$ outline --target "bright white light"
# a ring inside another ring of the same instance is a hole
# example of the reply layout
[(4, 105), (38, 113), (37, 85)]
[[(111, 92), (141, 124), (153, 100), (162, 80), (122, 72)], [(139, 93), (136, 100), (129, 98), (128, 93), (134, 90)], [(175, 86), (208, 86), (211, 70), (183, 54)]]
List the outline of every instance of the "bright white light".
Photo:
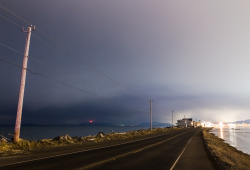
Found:
[(228, 126), (232, 128), (236, 127), (236, 124), (228, 124)]
[(212, 122), (202, 121), (201, 123), (202, 127), (214, 127), (214, 124), (210, 123)]
[(220, 128), (224, 127), (224, 126), (223, 122), (218, 122), (220, 123), (213, 125), (216, 127), (220, 127)]

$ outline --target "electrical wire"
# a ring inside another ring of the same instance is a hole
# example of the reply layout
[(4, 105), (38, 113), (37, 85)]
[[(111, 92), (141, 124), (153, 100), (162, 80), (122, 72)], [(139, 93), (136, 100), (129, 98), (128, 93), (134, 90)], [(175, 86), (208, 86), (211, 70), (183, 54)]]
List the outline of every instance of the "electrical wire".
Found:
[(21, 28), (22, 28), (22, 26), (18, 24), (15, 22), (14, 22), (6, 17), (2, 15), (0, 15), (0, 17), (9, 22)]
[[(23, 28), (24, 27), (18, 24), (12, 20), (0, 14), (0, 17), (9, 22), (13, 24), (19, 28)], [(35, 33), (32, 37), (34, 36), (34, 37), (40, 41), (45, 45), (49, 47), (51, 46), (47, 45), (47, 43), (36, 35)]]
[(32, 38), (33, 37), (38, 40), (44, 45), (52, 49), (54, 48), (45, 41), (46, 40), (41, 39), (38, 35), (34, 34), (32, 34)]
[[(125, 86), (119, 82), (115, 80), (98, 69), (89, 63), (85, 61), (84, 60), (83, 62), (81, 57), (77, 56), (76, 57), (81, 60), (81, 64), (82, 63), (87, 66), (92, 70), (93, 70), (104, 78), (108, 80), (113, 82), (113, 83), (126, 90), (133, 94), (139, 94), (135, 91)], [(55, 44), (55, 45), (64, 50), (64, 52), (65, 52), (71, 55), (71, 51), (66, 48), (50, 36), (41, 30), (39, 29), (36, 30), (39, 32), (43, 35), (49, 40)], [(12, 11), (1, 5), (0, 6), (0, 7), (17, 18), (26, 23), (32, 25), (31, 22), (18, 15)], [(9, 19), (3, 16), (2, 18), (3, 18), (9, 22), (19, 27), (21, 27), (22, 26)], [(46, 78), (51, 79), (51, 77), (38, 73), (33, 72), (30, 70), (26, 70), (33, 74), (37, 74)], [(34, 34), (34, 37), (40, 41), (47, 45), (47, 43), (43, 40)], [(13, 51), (15, 50), (12, 48), (8, 48), (10, 49)], [(65, 82), (59, 82), (61, 81), (57, 82), (62, 84)], [(46, 63), (42, 63), (44, 64), (48, 66)], [(147, 111), (148, 113), (148, 110), (144, 110), (142, 111)], [(69, 84), (65, 84), (63, 85), (67, 85)], [(36, 58), (31, 57), (34, 59)], [(36, 61), (40, 62), (39, 60)], [(21, 53), (22, 52), (18, 53), (21, 54)], [(57, 81), (56, 78), (55, 81)], [(72, 59), (71, 57), (69, 58)], [(2, 43), (1, 45), (3, 45)], [(53, 66), (52, 68), (54, 68)], [(72, 87), (74, 87), (73, 85)]]
[(59, 80), (53, 78), (44, 74), (37, 72), (32, 71), (32, 70), (27, 68), (23, 68), (23, 67), (16, 64), (8, 61), (4, 59), (0, 58), (0, 61), (4, 62), (16, 67), (23, 69), (25, 69), (32, 74), (41, 76), (42, 77), (43, 77), (58, 83), (70, 88), (77, 90), (81, 92), (83, 92), (90, 95), (97, 97), (102, 97), (91, 92), (78, 88), (72, 85)]
[(22, 67), (14, 63), (8, 61), (1, 58), (0, 57), (0, 61), (4, 62), (10, 65), (20, 68), (22, 68)]
[(7, 45), (0, 42), (0, 45), (13, 51), (18, 54), (23, 54), (23, 53)]
[[(63, 72), (59, 70), (53, 66), (50, 65), (45, 62), (42, 61), (36, 58), (29, 56), (29, 59), (30, 57), (33, 61), (34, 60), (39, 63), (45, 65), (51, 69), (56, 70), (58, 72)], [(0, 42), (0, 45), (8, 49), (9, 49), (14, 52), (18, 54), (23, 55), (23, 53), (7, 45)]]
[[(104, 78), (108, 80), (113, 82), (115, 84), (127, 91), (128, 91), (133, 94), (139, 94), (136, 91), (123, 85), (123, 84), (112, 78), (95, 67), (89, 63), (83, 60), (81, 57), (77, 56), (76, 57), (81, 60), (81, 63), (87, 66), (91, 69), (93, 70)], [(74, 55), (70, 55), (72, 54), (71, 51), (66, 48), (65, 47), (43, 31), (38, 28), (37, 27), (37, 31), (41, 33), (43, 35), (49, 40), (62, 49), (71, 56), (76, 56)], [(26, 19), (17, 14), (12, 11), (1, 5), (0, 6), (0, 7), (17, 18), (30, 25), (32, 25), (32, 23)], [(149, 99), (146, 97), (145, 97), (145, 98)]]
[[(41, 73), (32, 71), (33, 70), (26, 68), (21, 67), (23, 66), (19, 66), (19, 65), (12, 62), (6, 60), (2, 58), (0, 58), (0, 62), (1, 61), (8, 64), (16, 67), (21, 69), (25, 69), (29, 72), (34, 75), (37, 75), (45, 78), (50, 80), (67, 87), (81, 92), (95, 97), (102, 98), (102, 97), (98, 95), (93, 93), (76, 87), (72, 85), (56, 79)], [(131, 109), (145, 112), (149, 112), (150, 111), (142, 109), (134, 108), (133, 109), (130, 105), (126, 106), (131, 108)]]
[[(64, 52), (68, 53), (69, 55), (70, 56), (74, 56), (78, 58), (81, 62), (83, 64), (90, 68), (90, 69), (94, 71), (100, 75), (104, 78), (108, 80), (113, 82), (113, 83), (126, 90), (133, 94), (138, 94), (137, 92), (125, 86), (119, 82), (115, 80), (95, 67), (88, 62), (87, 61), (83, 61), (82, 57), (74, 55), (74, 54), (72, 55), (71, 51), (69, 50), (65, 47), (59, 43), (57, 41), (47, 34), (39, 29), (36, 29), (41, 33), (45, 36), (45, 37), (56, 45), (60, 48), (64, 50)], [(68, 57), (68, 55), (65, 56)]]
[(30, 22), (19, 15), (18, 15), (5, 7), (1, 5), (0, 4), (0, 8), (1, 8), (9, 13), (17, 18), (30, 25), (32, 25), (31, 22)]
[[(6, 48), (11, 50), (18, 54), (23, 54), (21, 52), (7, 45), (0, 42), (0, 46), (1, 45)], [(30, 57), (28, 58), (34, 59), (38, 62), (47, 66), (48, 67), (49, 67), (60, 72), (59, 70), (55, 69), (55, 67), (51, 66), (46, 63), (39, 60), (33, 57), (28, 56)], [(128, 101), (130, 101), (130, 100), (122, 96), (122, 98), (123, 98)], [(148, 111), (144, 109), (145, 110), (141, 109), (139, 110), (144, 111), (148, 112)], [(133, 105), (135, 106), (133, 107), (139, 107), (137, 106)]]
[[(53, 69), (53, 70), (60, 71), (51, 66), (46, 63), (36, 59), (37, 58), (31, 57), (31, 59), (33, 59), (40, 63), (49, 67)], [(0, 44), (1, 45), (19, 54), (23, 54), (22, 53), (16, 50), (5, 44), (1, 43)], [(48, 45), (47, 44), (44, 40), (43, 40), (37, 36), (35, 35), (37, 34), (33, 34), (33, 36), (44, 44)], [(55, 40), (51, 38), (45, 33), (41, 31), (39, 32), (41, 32), (48, 38), (55, 43), (56, 43), (56, 40)], [(123, 97), (125, 100), (129, 101), (131, 100), (126, 99), (128, 98)], [(55, 44), (61, 47), (59, 48), (65, 48), (63, 47), (58, 44)], [(107, 77), (105, 78), (107, 79), (111, 79), (113, 78)], [(86, 65), (89, 67), (91, 67), (91, 65)], [(100, 71), (99, 74), (102, 74)], [(135, 106), (133, 107), (137, 107), (139, 106)], [(132, 92), (136, 93), (135, 91)], [(120, 86), (122, 86), (121, 83)], [(97, 71), (96, 68), (95, 70)], [(114, 81), (116, 80), (111, 80)], [(120, 82), (115, 82), (118, 83)], [(67, 50), (66, 48), (65, 50)], [(105, 76), (104, 74), (103, 76)], [(124, 86), (123, 88), (125, 88)], [(127, 90), (129, 90), (128, 88)], [(92, 69), (93, 71), (93, 68)]]

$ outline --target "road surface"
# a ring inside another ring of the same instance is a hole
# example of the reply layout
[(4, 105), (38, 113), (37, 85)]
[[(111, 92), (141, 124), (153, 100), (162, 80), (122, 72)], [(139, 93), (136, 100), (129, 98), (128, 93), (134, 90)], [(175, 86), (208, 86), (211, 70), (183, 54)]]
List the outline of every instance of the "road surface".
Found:
[[(17, 170), (26, 169), (24, 170), (33, 169), (110, 169), (127, 169), (158, 169), (156, 170), (165, 169), (179, 169), (180, 165), (178, 164), (180, 158), (182, 163), (190, 159), (189, 153), (185, 152), (186, 147), (190, 149), (190, 140), (192, 144), (193, 143), (192, 139), (194, 135), (197, 136), (200, 132), (200, 128), (187, 128), (187, 129), (171, 133), (166, 134), (148, 139), (114, 146), (110, 147), (104, 147), (97, 149), (88, 150), (72, 154), (68, 154), (54, 157), (46, 158), (30, 161), (29, 160), (1, 167), (0, 169), (19, 169)], [(207, 169), (214, 169), (210, 164)], [(204, 156), (205, 160), (209, 158)], [(196, 149), (194, 145), (192, 149)], [(183, 167), (186, 165), (181, 165)]]

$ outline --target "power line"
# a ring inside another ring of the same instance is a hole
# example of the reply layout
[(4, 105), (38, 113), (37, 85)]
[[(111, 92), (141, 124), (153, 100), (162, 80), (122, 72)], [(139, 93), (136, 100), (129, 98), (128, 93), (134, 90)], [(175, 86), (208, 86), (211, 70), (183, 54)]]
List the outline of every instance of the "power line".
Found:
[(69, 84), (59, 80), (53, 78), (44, 74), (37, 72), (32, 71), (32, 70), (27, 68), (23, 68), (23, 67), (16, 64), (8, 61), (4, 59), (0, 58), (0, 61), (4, 62), (16, 67), (23, 69), (25, 69), (32, 74), (41, 76), (42, 77), (43, 77), (56, 82), (70, 88), (77, 90), (81, 92), (83, 92), (96, 97), (100, 97), (100, 96), (95, 94), (91, 92), (89, 92), (85, 90), (81, 89)]
[[(33, 61), (34, 60), (39, 63), (45, 65), (50, 68), (59, 72), (61, 72), (61, 71), (55, 68), (55, 67), (48, 64), (47, 63), (40, 60), (36, 58), (29, 56), (29, 59), (30, 57)], [(14, 52), (18, 54), (24, 55), (23, 54), (23, 53), (7, 45), (0, 42), (0, 45), (8, 49), (9, 49)]]
[(0, 42), (0, 45), (13, 51), (18, 54), (21, 54), (22, 56), (23, 53), (7, 45)]
[[(101, 76), (108, 80), (113, 82), (113, 83), (126, 90), (133, 94), (138, 94), (137, 92), (132, 89), (125, 86), (119, 82), (115, 80), (95, 67), (89, 63), (85, 61), (80, 57), (73, 54), (73, 56), (77, 57), (81, 62), (82, 63), (87, 66), (91, 69), (93, 70)], [(63, 46), (50, 36), (41, 30), (39, 29), (36, 30), (39, 32), (61, 49), (63, 49), (63, 51), (71, 55), (72, 53), (71, 51)], [(24, 22), (28, 24), (31, 24), (31, 22), (20, 16), (12, 11), (1, 5), (0, 4), (0, 8), (4, 9), (6, 11), (17, 18)], [(21, 26), (13, 21), (5, 17), (7, 21), (8, 21), (17, 26)], [(46, 42), (37, 36), (35, 36), (35, 38), (47, 45), (48, 45)], [(32, 57), (34, 59), (41, 63), (41, 61), (37, 60), (36, 58)], [(10, 48), (13, 52), (16, 49)], [(44, 64), (48, 66), (46, 63), (42, 62), (42, 64)], [(71, 59), (73, 58), (66, 56), (67, 57)], [(47, 76), (46, 78), (52, 78)], [(54, 67), (52, 67), (50, 66), (50, 67), (54, 69)], [(18, 52), (20, 55), (21, 53), (20, 51), (20, 53)], [(29, 73), (31, 70), (29, 71), (28, 69)], [(34, 75), (34, 72), (33, 73)]]
[[(89, 63), (85, 61), (82, 61), (82, 58), (78, 56), (75, 56), (80, 59), (83, 64), (87, 66), (106, 79), (113, 82), (113, 83), (126, 90), (133, 94), (139, 94), (134, 90), (125, 86), (121, 83), (116, 80), (115, 80), (106, 74), (105, 74), (101, 71)], [(57, 41), (47, 34), (38, 28), (37, 31), (41, 33), (43, 35), (49, 40), (62, 49), (67, 53), (71, 55), (72, 54), (71, 51), (66, 48), (61, 44), (57, 42)], [(32, 25), (32, 23), (24, 18), (18, 15), (12, 11), (1, 5), (0, 6), (0, 7), (17, 18), (28, 24)]]
[[(101, 98), (102, 97), (98, 95), (93, 93), (76, 87), (72, 85), (56, 79), (41, 73), (32, 71), (31, 69), (25, 68), (27, 71), (34, 75), (37, 75), (45, 78), (55, 82), (59, 84), (63, 85), (67, 87), (81, 92), (95, 97)], [(0, 61), (1, 61), (10, 65), (14, 66), (18, 68), (23, 69), (23, 67), (19, 65), (14, 63), (1, 58), (0, 57)], [(132, 108), (131, 105), (127, 105), (127, 107), (130, 107), (132, 109), (145, 112), (150, 112), (147, 110), (135, 108)]]
[[(21, 52), (7, 45), (0, 42), (0, 46), (1, 45), (6, 48), (11, 50), (18, 54), (23, 54)], [(56, 69), (54, 69), (56, 68), (52, 66), (47, 64), (47, 63), (41, 61), (37, 59), (32, 56), (33, 57), (29, 56), (29, 58), (34, 59), (38, 62), (47, 66), (55, 70), (60, 71)], [(148, 112), (148, 110), (143, 109), (145, 110), (141, 109), (136, 109), (139, 110)], [(131, 101), (130, 100), (122, 96), (124, 100), (125, 98), (127, 101)], [(136, 106), (134, 105), (134, 107), (138, 107)]]
[[(17, 50), (16, 50), (13, 48), (7, 45), (0, 42), (0, 46), (1, 44), (2, 46), (7, 48), (17, 53), (17, 54), (21, 54), (22, 55), (23, 53)], [(11, 20), (6, 17), (5, 17), (1, 15), (0, 16), (1, 17), (7, 21), (19, 27), (23, 27), (22, 26)], [(31, 58), (33, 59), (40, 63), (48, 66), (49, 67), (54, 69), (58, 71), (58, 70), (44, 62), (41, 61), (33, 57)], [(45, 41), (39, 38), (38, 36), (34, 35), (33, 35), (35, 38), (42, 42), (43, 42), (43, 44), (47, 45)], [(3, 7), (3, 6), (0, 5), (0, 7), (4, 8)], [(13, 11), (12, 14), (14, 14)], [(5, 7), (4, 9), (6, 9)], [(9, 9), (8, 11), (10, 11)]]
[(42, 74), (38, 72), (33, 72), (32, 70), (28, 69), (26, 70), (28, 71), (32, 74), (41, 76), (48, 79), (56, 82), (63, 85), (76, 90), (83, 92), (96, 97), (100, 97), (100, 96), (95, 94), (91, 92), (89, 92), (85, 90), (75, 87), (72, 85), (68, 84), (64, 82), (53, 78), (46, 75)]
[[(126, 90), (133, 94), (138, 94), (137, 92), (125, 86), (119, 82), (115, 80), (95, 67), (88, 62), (84, 61), (83, 60), (81, 57), (74, 55), (72, 55), (78, 58), (81, 62), (83, 64), (87, 66), (106, 79), (112, 81), (113, 83)], [(64, 50), (64, 52), (68, 53), (71, 57), (71, 51), (63, 46), (50, 36), (39, 29), (38, 30), (37, 28), (38, 32), (42, 33), (45, 37), (51, 41), (60, 48)], [(68, 57), (67, 55), (66, 57)]]
[[(15, 25), (19, 28), (20, 28), (24, 27), (18, 24), (12, 20), (2, 15), (0, 15), (0, 17), (9, 22)], [(40, 41), (45, 45), (48, 46), (47, 43), (36, 35), (34, 34), (33, 36)]]
[(21, 28), (22, 26), (13, 21), (2, 15), (0, 15), (0, 17), (9, 22)]
[(4, 62), (10, 65), (20, 68), (22, 68), (22, 67), (14, 63), (8, 61), (1, 58), (0, 57), (0, 61)]
[(34, 37), (38, 40), (44, 45), (52, 49), (54, 48), (50, 45), (48, 45), (48, 44), (45, 40), (41, 39), (38, 35), (34, 34), (33, 33), (33, 37)]
[(31, 25), (32, 25), (31, 22), (28, 21), (22, 17), (13, 12), (5, 7), (1, 5), (0, 4), (0, 8), (1, 8), (9, 13), (19, 19), (26, 23), (26, 24)]

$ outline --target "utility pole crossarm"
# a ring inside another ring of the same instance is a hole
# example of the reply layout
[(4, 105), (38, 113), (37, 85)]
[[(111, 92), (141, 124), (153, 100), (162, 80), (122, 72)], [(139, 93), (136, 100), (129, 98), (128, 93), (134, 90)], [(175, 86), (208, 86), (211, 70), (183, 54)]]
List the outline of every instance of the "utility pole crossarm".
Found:
[(21, 121), (22, 113), (23, 103), (24, 93), (26, 77), (27, 66), (29, 51), (30, 41), (31, 35), (31, 31), (34, 30), (35, 30), (35, 26), (32, 26), (32, 25), (28, 27), (27, 31), (25, 31), (23, 27), (22, 31), (27, 33), (26, 40), (24, 55), (22, 68), (21, 79), (19, 95), (16, 120), (14, 136), (14, 142), (18, 142), (19, 140), (20, 133)]

